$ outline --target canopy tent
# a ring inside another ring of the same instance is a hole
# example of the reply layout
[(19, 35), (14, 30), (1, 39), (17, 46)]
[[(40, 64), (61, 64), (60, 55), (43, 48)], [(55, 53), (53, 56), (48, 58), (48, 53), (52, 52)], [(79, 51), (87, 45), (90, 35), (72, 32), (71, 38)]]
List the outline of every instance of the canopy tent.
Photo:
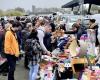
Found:
[(84, 4), (91, 4), (100, 5), (100, 0), (84, 0)]
[[(79, 4), (80, 3), (80, 0), (73, 0), (68, 3), (62, 6), (62, 8), (72, 8), (73, 9), (73, 7), (79, 6), (80, 4)], [(84, 4), (89, 4), (88, 14), (90, 12), (91, 6), (92, 4), (95, 4), (95, 5), (100, 5), (100, 0), (84, 0)], [(82, 1), (82, 0), (81, 0)]]
[[(79, 5), (80, 0), (75, 0), (71, 1), (68, 3), (62, 6), (62, 8), (71, 8)], [(100, 5), (100, 0), (84, 0), (84, 4), (91, 4)]]
[(66, 4), (61, 7), (63, 8), (72, 8), (79, 5), (79, 1), (78, 0), (74, 0), (72, 1), (71, 1)]

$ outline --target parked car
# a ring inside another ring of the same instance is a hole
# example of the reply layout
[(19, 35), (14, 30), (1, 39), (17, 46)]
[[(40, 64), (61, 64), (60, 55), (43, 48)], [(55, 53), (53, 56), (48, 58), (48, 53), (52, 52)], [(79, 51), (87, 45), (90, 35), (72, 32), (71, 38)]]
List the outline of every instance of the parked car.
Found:
[(76, 23), (77, 20), (81, 18), (80, 17), (79, 15), (74, 15), (72, 16), (68, 16), (68, 20), (66, 26), (66, 30), (70, 30), (71, 29), (73, 24)]

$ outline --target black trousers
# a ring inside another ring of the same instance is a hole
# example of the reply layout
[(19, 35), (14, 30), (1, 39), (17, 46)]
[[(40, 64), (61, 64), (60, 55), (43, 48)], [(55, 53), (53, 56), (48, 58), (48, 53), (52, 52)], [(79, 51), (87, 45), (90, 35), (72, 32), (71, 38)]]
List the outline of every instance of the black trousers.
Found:
[(9, 71), (8, 76), (8, 80), (16, 80), (14, 78), (14, 74), (16, 66), (16, 60), (17, 58), (13, 55), (11, 55), (7, 54), (6, 56), (8, 61)]
[(25, 54), (24, 65), (25, 68), (29, 68), (28, 67), (29, 62), (28, 55)]

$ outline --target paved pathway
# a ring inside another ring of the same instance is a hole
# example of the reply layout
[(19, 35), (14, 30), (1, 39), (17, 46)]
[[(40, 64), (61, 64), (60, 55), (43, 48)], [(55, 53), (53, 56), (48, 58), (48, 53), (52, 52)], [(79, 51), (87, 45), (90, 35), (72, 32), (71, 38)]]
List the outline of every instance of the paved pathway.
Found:
[[(15, 75), (15, 80), (28, 80), (28, 70), (25, 69), (23, 65), (23, 64), (24, 63), (22, 59), (19, 63), (20, 64), (17, 64)], [(4, 76), (0, 75), (0, 80), (7, 80), (7, 76)]]

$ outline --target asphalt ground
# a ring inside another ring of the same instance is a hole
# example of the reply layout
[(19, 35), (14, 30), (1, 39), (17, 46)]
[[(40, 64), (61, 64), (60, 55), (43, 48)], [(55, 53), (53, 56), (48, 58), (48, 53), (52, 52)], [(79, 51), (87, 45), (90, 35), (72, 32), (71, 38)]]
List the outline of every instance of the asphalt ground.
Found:
[[(15, 80), (28, 80), (28, 74), (29, 76), (28, 72), (29, 74), (28, 69), (27, 71), (24, 67), (24, 63), (23, 59), (21, 60), (20, 60), (18, 64), (16, 66), (15, 76)], [(1, 73), (0, 78), (0, 80), (7, 80), (7, 76), (3, 76)]]

